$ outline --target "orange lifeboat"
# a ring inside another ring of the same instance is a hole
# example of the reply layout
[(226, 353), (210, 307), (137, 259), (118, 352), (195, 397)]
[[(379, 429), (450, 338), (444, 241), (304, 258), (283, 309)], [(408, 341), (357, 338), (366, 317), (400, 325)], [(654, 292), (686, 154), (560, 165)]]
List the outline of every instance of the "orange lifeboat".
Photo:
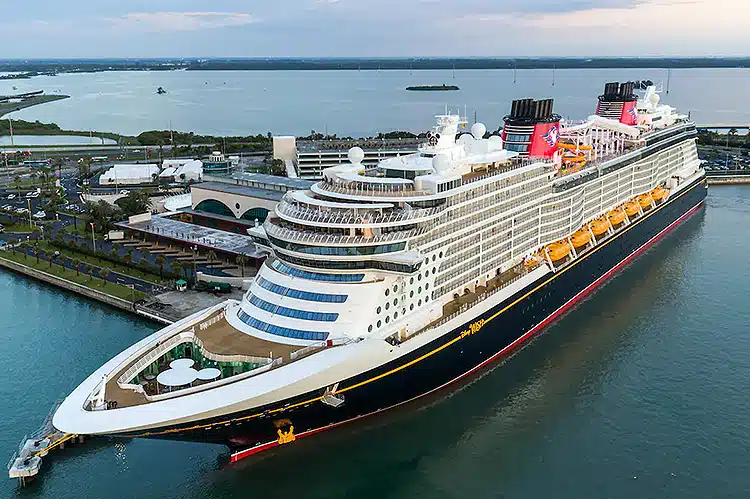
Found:
[(624, 208), (626, 213), (628, 217), (631, 217), (635, 215), (639, 212), (639, 205), (636, 201), (632, 200), (625, 203)]
[(593, 221), (589, 224), (591, 230), (595, 236), (599, 236), (606, 233), (610, 227), (608, 221), (602, 218), (600, 218)]
[(669, 190), (664, 188), (660, 186), (651, 191), (651, 195), (654, 200), (655, 201), (659, 201), (666, 198), (669, 194)]
[(609, 212), (608, 217), (610, 223), (614, 226), (619, 224), (623, 222), (625, 218), (625, 212), (622, 207), (617, 209)]
[(556, 261), (560, 260), (564, 258), (571, 252), (571, 248), (570, 244), (566, 241), (557, 241), (547, 246), (547, 250), (550, 258), (552, 261)]
[(538, 266), (541, 262), (541, 257), (537, 254), (527, 257), (524, 261), (524, 266), (528, 269), (534, 268), (534, 267)]
[(591, 233), (585, 228), (580, 229), (571, 236), (572, 243), (574, 248), (579, 248), (583, 246), (589, 242), (591, 238)]
[(637, 200), (639, 204), (642, 208), (646, 208), (650, 207), (653, 201), (653, 199), (649, 192), (645, 194), (642, 194), (637, 197)]

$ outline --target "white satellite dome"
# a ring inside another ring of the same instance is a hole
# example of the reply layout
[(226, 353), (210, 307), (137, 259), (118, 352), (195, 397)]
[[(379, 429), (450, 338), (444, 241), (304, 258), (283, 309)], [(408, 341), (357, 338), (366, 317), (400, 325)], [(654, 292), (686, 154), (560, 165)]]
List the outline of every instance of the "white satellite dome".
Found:
[(473, 136), (472, 135), (468, 133), (464, 133), (458, 138), (457, 143), (466, 147), (466, 148), (470, 147), (470, 144), (475, 140)]
[(658, 105), (658, 104), (660, 100), (660, 95), (655, 92), (649, 96), (649, 99), (650, 103), (654, 106)]
[(476, 139), (482, 139), (484, 135), (486, 132), (486, 126), (482, 123), (477, 123), (473, 124), (471, 128), (471, 132), (472, 136)]
[(443, 173), (449, 171), (451, 167), (451, 160), (447, 155), (443, 154), (439, 154), (434, 157), (432, 162), (434, 170), (438, 173)]
[(492, 151), (502, 150), (503, 146), (503, 142), (501, 137), (497, 135), (493, 135), (489, 137), (488, 141), (489, 145), (489, 149)]
[(348, 160), (353, 164), (359, 164), (364, 160), (365, 154), (363, 150), (359, 147), (356, 146), (349, 149), (348, 154)]

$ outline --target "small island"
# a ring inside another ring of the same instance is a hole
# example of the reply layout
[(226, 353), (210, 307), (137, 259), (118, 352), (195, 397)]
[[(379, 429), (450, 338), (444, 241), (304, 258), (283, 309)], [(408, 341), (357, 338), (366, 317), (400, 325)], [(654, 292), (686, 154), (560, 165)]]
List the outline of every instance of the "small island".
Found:
[(156, 93), (160, 95), (162, 94), (166, 94), (167, 93), (165, 89), (164, 88), (160, 86), (157, 90)]
[(406, 91), (455, 91), (459, 90), (459, 87), (455, 85), (448, 85), (442, 84), (444, 85), (426, 85), (410, 86), (406, 87)]

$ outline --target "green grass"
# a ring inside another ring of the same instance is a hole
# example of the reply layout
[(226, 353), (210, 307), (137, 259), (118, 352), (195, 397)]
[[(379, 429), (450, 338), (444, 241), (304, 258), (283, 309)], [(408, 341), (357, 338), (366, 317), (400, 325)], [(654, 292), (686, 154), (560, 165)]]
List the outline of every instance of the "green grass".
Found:
[(92, 256), (67, 248), (58, 247), (48, 242), (45, 242), (40, 245), (40, 249), (52, 251), (59, 251), (63, 255), (93, 265), (111, 270), (126, 275), (147, 281), (159, 285), (168, 285), (169, 281), (152, 274), (120, 264), (116, 264), (108, 260), (102, 259)]
[(11, 251), (0, 252), (0, 256), (21, 264), (76, 283), (84, 286), (88, 288), (103, 292), (109, 295), (129, 301), (143, 299), (147, 297), (145, 293), (111, 282), (105, 282), (98, 278), (94, 278), (85, 274), (76, 275), (74, 270), (63, 268), (55, 264), (51, 264), (41, 259), (37, 265), (35, 257), (26, 255), (26, 259), (21, 253), (14, 253)]
[(23, 223), (18, 223), (16, 224), (4, 225), (5, 231), (7, 233), (30, 233), (34, 231), (38, 227)]

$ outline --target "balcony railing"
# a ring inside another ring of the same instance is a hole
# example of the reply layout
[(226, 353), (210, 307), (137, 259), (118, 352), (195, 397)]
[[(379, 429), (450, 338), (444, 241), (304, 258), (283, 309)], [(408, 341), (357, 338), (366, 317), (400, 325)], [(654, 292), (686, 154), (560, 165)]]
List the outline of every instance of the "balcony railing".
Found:
[(343, 210), (321, 210), (310, 208), (303, 208), (284, 200), (277, 205), (276, 211), (280, 216), (306, 222), (342, 225), (368, 225), (398, 223), (408, 221), (421, 221), (438, 214), (445, 209), (445, 206), (424, 209), (390, 210), (383, 213), (369, 209), (360, 210), (353, 204), (351, 209)]
[(345, 184), (336, 184), (324, 181), (317, 184), (317, 187), (322, 190), (338, 194), (368, 196), (375, 197), (412, 197), (425, 196), (433, 194), (427, 191), (421, 191), (413, 189), (412, 187), (404, 188), (402, 184), (381, 184), (358, 183), (353, 182)]
[(316, 245), (348, 246), (352, 245), (384, 243), (409, 239), (423, 234), (429, 229), (425, 228), (419, 228), (403, 231), (396, 231), (380, 234), (374, 234), (370, 236), (347, 236), (303, 231), (295, 229), (288, 229), (267, 221), (264, 225), (267, 235), (287, 241), (301, 243)]

